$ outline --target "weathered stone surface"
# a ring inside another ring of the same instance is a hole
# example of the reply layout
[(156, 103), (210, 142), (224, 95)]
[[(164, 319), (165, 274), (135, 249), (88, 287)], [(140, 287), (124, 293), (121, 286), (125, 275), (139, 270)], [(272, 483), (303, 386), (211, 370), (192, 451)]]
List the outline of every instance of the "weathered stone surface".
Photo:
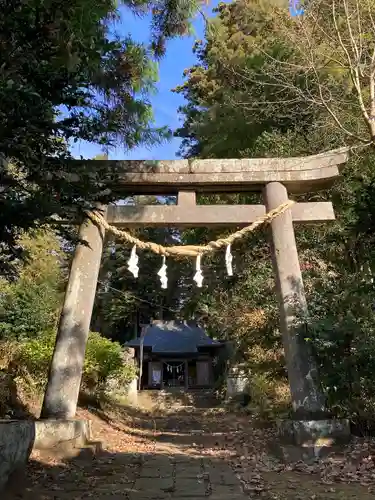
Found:
[(240, 488), (238, 479), (235, 476), (232, 471), (228, 469), (224, 470), (224, 469), (219, 470), (214, 468), (209, 468), (208, 471), (209, 480), (211, 484), (216, 490), (220, 486), (230, 486), (235, 487), (238, 489)]
[(198, 480), (191, 478), (182, 478), (177, 476), (175, 489), (174, 493), (174, 497), (181, 498), (198, 498), (207, 496), (206, 491), (207, 493), (207, 488), (203, 481), (199, 482)]
[[(188, 190), (195, 186), (197, 191), (209, 191), (249, 190), (250, 184), (254, 190), (261, 190), (266, 183), (273, 182), (281, 182), (286, 184), (291, 192), (305, 192), (315, 189), (323, 189), (329, 187), (339, 175), (339, 166), (346, 162), (348, 158), (348, 152), (347, 148), (343, 148), (307, 157), (289, 158), (232, 159), (198, 160), (161, 160), (156, 162), (111, 160), (72, 160), (79, 165), (84, 164), (89, 167), (87, 171), (91, 177), (98, 178), (119, 192), (146, 193), (157, 192), (161, 194), (175, 193), (182, 189)], [(73, 181), (79, 182), (79, 176), (73, 174), (69, 177)]]
[(319, 447), (309, 446), (289, 445), (278, 442), (268, 443), (268, 448), (271, 453), (281, 461), (288, 464), (292, 463), (303, 462), (307, 464), (312, 464), (318, 459), (323, 458), (333, 451), (332, 446), (325, 446)]
[(312, 420), (308, 421), (304, 420), (280, 420), (277, 424), (280, 439), (267, 444), (270, 452), (286, 463), (291, 463), (301, 461), (306, 463), (310, 463), (327, 455), (338, 448), (340, 444), (347, 443), (350, 439), (350, 425), (349, 420), (343, 419), (326, 419), (322, 420)]
[[(154, 456), (143, 464), (140, 473), (140, 477), (136, 480), (129, 498), (135, 500), (167, 498), (196, 499), (205, 497), (223, 499), (245, 499), (240, 483), (229, 466), (225, 464), (215, 464), (201, 456), (200, 460), (196, 458), (188, 459), (182, 456), (179, 460), (175, 455), (172, 459), (164, 456)], [(170, 467), (165, 467), (167, 462)]]
[(174, 193), (183, 189), (189, 190), (195, 187), (198, 192), (243, 191), (248, 191), (251, 185), (253, 190), (258, 191), (266, 184), (272, 182), (280, 182), (288, 186), (289, 192), (298, 193), (326, 189), (330, 187), (340, 174), (337, 166), (318, 168), (313, 170), (291, 171), (252, 171), (233, 173), (206, 173), (172, 174), (156, 173), (144, 174), (130, 173), (122, 175), (118, 182), (118, 188), (124, 191), (135, 193), (140, 192), (144, 193), (153, 192)]
[(227, 491), (220, 492), (220, 491), (210, 496), (210, 500), (243, 500), (249, 497), (245, 497), (243, 494), (237, 493), (231, 493), (229, 497)]
[(77, 245), (71, 266), (68, 283), (65, 295), (49, 376), (41, 413), (41, 418), (48, 418), (71, 419), (75, 416), (81, 380), (87, 341), (95, 296), (103, 246), (104, 236), (104, 230), (87, 219), (81, 226), (79, 234), (80, 241), (86, 242)]
[(172, 467), (167, 467), (163, 466), (164, 467), (144, 467), (143, 466), (141, 478), (155, 478), (168, 477), (172, 477)]
[(176, 474), (177, 474), (179, 478), (190, 479), (194, 479), (198, 481), (202, 478), (203, 470), (198, 460), (193, 462), (187, 462), (178, 464), (176, 468)]
[(63, 421), (57, 420), (42, 420), (38, 421), (28, 420), (0, 420), (0, 490), (5, 484), (13, 472), (25, 466), (32, 450), (45, 450), (67, 446), (79, 448), (91, 443), (90, 421), (76, 420)]
[[(280, 327), (282, 335), (293, 409), (298, 418), (321, 418), (325, 410), (325, 398), (320, 388), (316, 363), (312, 354), (310, 344), (305, 340), (308, 335), (307, 329), (307, 305), (295, 238), (291, 211), (287, 210), (272, 221), (271, 226), (272, 241), (271, 242), (272, 258), (275, 275), (280, 314)], [(279, 183), (275, 182), (267, 185), (264, 191), (264, 200), (269, 211), (288, 201), (288, 193), (286, 187)]]
[(80, 420), (42, 420), (38, 421), (35, 421), (35, 436), (34, 449), (44, 450), (57, 447), (61, 444), (70, 442), (74, 447), (79, 447), (83, 446), (89, 442), (91, 438), (90, 425), (90, 421)]
[(153, 173), (166, 174), (211, 173), (237, 173), (253, 171), (257, 172), (272, 171), (279, 172), (292, 171), (299, 172), (340, 165), (346, 162), (348, 158), (348, 148), (338, 149), (304, 157), (277, 158), (267, 157), (269, 158), (219, 159), (172, 160), (159, 160), (155, 162), (149, 162), (142, 160), (94, 160), (72, 160), (77, 164), (81, 165), (83, 163), (92, 166), (91, 171), (101, 170), (114, 172), (119, 174), (124, 173), (138, 173), (143, 175)]
[(127, 389), (127, 393), (129, 397), (133, 398), (133, 401), (136, 402), (138, 394), (138, 378), (134, 378), (128, 385)]
[(143, 493), (147, 493), (154, 498), (165, 498), (165, 493), (174, 490), (174, 482), (173, 478), (158, 478), (157, 480), (153, 480), (148, 478), (142, 478), (142, 477), (136, 481), (133, 489), (136, 491), (140, 491)]
[[(126, 498), (126, 499), (133, 500), (158, 500), (162, 499), (164, 500), (172, 498), (171, 493), (166, 493), (162, 496), (160, 496), (160, 494), (153, 495), (153, 494), (141, 491), (131, 491)], [(112, 495), (112, 499), (114, 498)]]
[(33, 421), (22, 421), (0, 420), (0, 490), (4, 487), (10, 476), (19, 469), (25, 467), (33, 447), (35, 436), (35, 427)]
[[(182, 205), (160, 206), (145, 206), (109, 206), (107, 212), (107, 221), (112, 225), (119, 227), (136, 227), (144, 225), (152, 227), (166, 226), (175, 227), (197, 227), (211, 225), (224, 226), (246, 226), (266, 213), (266, 207), (262, 205), (191, 205), (188, 208)], [(313, 202), (309, 203), (297, 203), (291, 207), (293, 223), (314, 223), (320, 221), (329, 221), (335, 219), (334, 211), (331, 202)]]
[(227, 378), (227, 382), (226, 399), (229, 400), (236, 398), (243, 395), (246, 391), (249, 383), (248, 378), (244, 370), (239, 367), (233, 367), (228, 373)]
[(320, 420), (281, 420), (277, 423), (279, 436), (284, 441), (293, 444), (304, 446), (322, 446), (348, 442), (350, 439), (350, 422), (346, 419), (324, 419)]

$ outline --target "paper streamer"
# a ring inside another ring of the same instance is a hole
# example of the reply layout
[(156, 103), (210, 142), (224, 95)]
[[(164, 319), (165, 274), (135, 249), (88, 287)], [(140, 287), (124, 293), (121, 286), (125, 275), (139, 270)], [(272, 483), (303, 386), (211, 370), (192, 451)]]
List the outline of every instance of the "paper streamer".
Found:
[(202, 287), (203, 279), (203, 275), (201, 269), (201, 255), (198, 255), (196, 258), (196, 272), (193, 279), (196, 282), (197, 286), (197, 287), (201, 288)]
[(233, 256), (231, 253), (231, 244), (227, 245), (226, 250), (225, 259), (227, 272), (228, 276), (233, 276), (233, 270), (232, 266)]
[(138, 278), (139, 269), (138, 264), (139, 258), (136, 252), (137, 247), (134, 245), (131, 251), (131, 254), (129, 260), (127, 261), (128, 265), (128, 270), (132, 273), (135, 278)]
[(163, 258), (163, 262), (162, 266), (158, 272), (159, 273), (157, 273), (160, 278), (161, 284), (161, 288), (166, 289), (168, 280), (166, 272), (167, 271), (166, 258), (164, 254)]

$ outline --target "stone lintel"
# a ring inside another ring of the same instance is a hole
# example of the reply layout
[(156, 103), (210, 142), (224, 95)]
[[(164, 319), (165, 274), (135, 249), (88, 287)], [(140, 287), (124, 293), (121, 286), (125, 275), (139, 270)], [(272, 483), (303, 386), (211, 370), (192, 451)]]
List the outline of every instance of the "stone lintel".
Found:
[(51, 163), (56, 163), (55, 177), (60, 175), (65, 178), (69, 177), (72, 182), (79, 182), (82, 175), (98, 180), (115, 192), (134, 194), (174, 194), (181, 190), (194, 190), (198, 192), (222, 192), (261, 191), (265, 184), (272, 182), (279, 182), (284, 183), (290, 193), (301, 193), (329, 188), (339, 175), (339, 167), (347, 161), (349, 153), (347, 148), (342, 148), (306, 157), (284, 158), (227, 159), (203, 160), (163, 160), (152, 162), (137, 160), (72, 160), (75, 164), (74, 171), (81, 173), (67, 175), (63, 167), (59, 175), (58, 161), (51, 159), (47, 160)]
[[(246, 226), (267, 212), (264, 205), (197, 205), (185, 203), (181, 205), (165, 206), (108, 206), (107, 221), (111, 224), (118, 227), (132, 227), (143, 226), (156, 227), (169, 226), (179, 227), (220, 226)], [(313, 223), (325, 221), (331, 221), (335, 219), (333, 207), (331, 202), (314, 202), (310, 203), (298, 203), (292, 206), (293, 223)]]
[(222, 159), (166, 160), (149, 161), (145, 160), (73, 160), (78, 166), (83, 165), (87, 165), (96, 166), (104, 171), (103, 166), (108, 171), (116, 172), (120, 174), (132, 173), (145, 174), (149, 173), (168, 174), (200, 174), (225, 173), (274, 172), (301, 171), (312, 170), (341, 165), (348, 160), (348, 148), (343, 147), (338, 149), (303, 157), (276, 158), (272, 157), (268, 158)]
[(132, 173), (120, 174), (115, 182), (109, 182), (115, 191), (134, 194), (174, 194), (182, 190), (194, 190), (198, 192), (212, 193), (254, 191), (261, 191), (263, 186), (271, 182), (279, 182), (285, 185), (290, 193), (301, 193), (326, 189), (330, 187), (340, 174), (338, 166), (333, 165), (329, 167), (297, 171), (254, 171), (227, 173)]

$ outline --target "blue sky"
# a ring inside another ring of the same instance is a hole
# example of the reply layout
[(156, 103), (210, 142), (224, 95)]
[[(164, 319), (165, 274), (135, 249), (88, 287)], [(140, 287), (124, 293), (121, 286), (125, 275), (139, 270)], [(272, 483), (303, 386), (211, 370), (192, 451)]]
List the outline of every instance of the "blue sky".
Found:
[[(177, 128), (179, 124), (178, 108), (184, 101), (180, 95), (172, 93), (171, 89), (183, 82), (183, 71), (194, 64), (196, 60), (192, 50), (193, 45), (196, 39), (204, 37), (204, 25), (203, 18), (199, 14), (194, 21), (194, 35), (173, 40), (168, 43), (166, 56), (160, 62), (159, 72), (160, 76), (157, 86), (158, 92), (151, 99), (157, 126), (168, 126), (173, 129)], [(120, 147), (110, 152), (109, 157), (113, 159), (143, 159), (148, 160), (175, 159), (181, 141), (175, 137), (171, 142), (149, 149), (142, 147), (136, 148), (129, 152)], [(116, 26), (116, 30), (123, 35), (130, 34), (135, 41), (148, 43), (150, 31), (149, 27), (150, 17), (141, 19), (134, 17), (125, 9), (121, 9), (121, 20)], [(71, 150), (74, 155), (89, 158), (101, 153), (101, 147), (93, 144), (81, 142), (72, 146)], [(219, 1), (215, 0), (206, 11), (209, 15)]]

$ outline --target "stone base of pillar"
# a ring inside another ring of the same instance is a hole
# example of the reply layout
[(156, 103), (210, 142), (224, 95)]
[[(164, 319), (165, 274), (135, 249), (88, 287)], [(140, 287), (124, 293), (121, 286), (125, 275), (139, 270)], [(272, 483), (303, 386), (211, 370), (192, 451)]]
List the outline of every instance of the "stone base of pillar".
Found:
[(137, 405), (138, 401), (138, 378), (134, 378), (130, 383), (128, 387), (127, 394), (127, 398), (130, 403), (134, 405)]
[(349, 442), (351, 437), (350, 426), (349, 420), (345, 419), (323, 419), (319, 420), (280, 420), (277, 425), (279, 440), (270, 444), (270, 451), (283, 461), (288, 463), (301, 461), (308, 462), (313, 462), (340, 448), (340, 446)]
[(67, 457), (76, 455), (86, 448), (93, 453), (101, 452), (101, 443), (92, 439), (91, 422), (87, 420), (71, 420), (0, 420), (0, 449), (2, 453), (2, 458), (0, 462), (0, 491), (5, 487), (9, 479), (13, 478), (16, 483), (25, 468), (31, 452), (37, 450), (48, 454), (52, 453), (56, 456)]
[(318, 442), (329, 441), (333, 444), (338, 444), (348, 442), (350, 439), (350, 423), (348, 419), (322, 419), (318, 420), (280, 420), (277, 424), (278, 432), (280, 439), (289, 444), (302, 445), (313, 445)]

